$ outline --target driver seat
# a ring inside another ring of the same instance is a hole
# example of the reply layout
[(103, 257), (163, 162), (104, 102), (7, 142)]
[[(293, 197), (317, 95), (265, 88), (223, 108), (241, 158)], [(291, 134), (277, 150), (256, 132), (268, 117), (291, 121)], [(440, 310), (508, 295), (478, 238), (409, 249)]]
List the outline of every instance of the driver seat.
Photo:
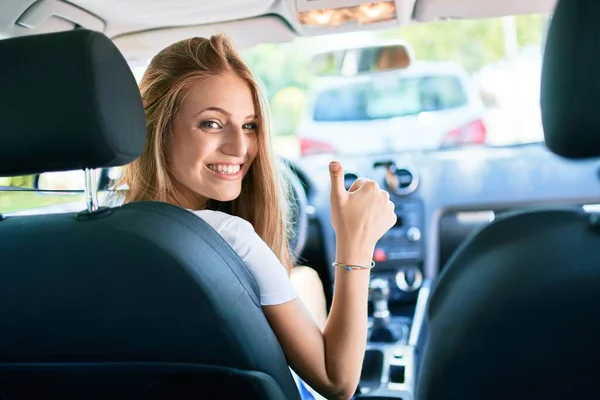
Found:
[[(94, 188), (89, 184), (88, 209), (82, 212), (0, 218), (0, 399), (50, 398), (73, 399), (139, 398), (152, 399), (192, 398), (299, 399), (299, 393), (280, 346), (261, 310), (257, 285), (239, 257), (212, 228), (194, 214), (176, 206), (155, 202), (138, 202), (114, 208), (97, 208)], [(123, 56), (106, 36), (99, 32), (81, 30), (0, 40), (0, 142), (0, 176), (16, 176), (45, 172), (84, 169), (90, 183), (93, 169), (125, 165), (140, 156), (145, 142), (145, 116), (137, 84)]]

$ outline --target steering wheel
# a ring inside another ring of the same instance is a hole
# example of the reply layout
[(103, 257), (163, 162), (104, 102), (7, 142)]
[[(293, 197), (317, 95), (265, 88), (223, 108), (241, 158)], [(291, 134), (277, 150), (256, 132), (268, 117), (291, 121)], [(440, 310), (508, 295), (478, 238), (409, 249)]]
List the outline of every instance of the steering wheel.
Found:
[(290, 204), (291, 208), (290, 213), (292, 217), (293, 236), (290, 239), (290, 249), (295, 257), (299, 256), (302, 252), (306, 243), (308, 232), (308, 216), (307, 212), (308, 202), (307, 196), (302, 182), (294, 171), (290, 162), (286, 160), (282, 160), (283, 167), (282, 172), (284, 177), (289, 184), (290, 194)]

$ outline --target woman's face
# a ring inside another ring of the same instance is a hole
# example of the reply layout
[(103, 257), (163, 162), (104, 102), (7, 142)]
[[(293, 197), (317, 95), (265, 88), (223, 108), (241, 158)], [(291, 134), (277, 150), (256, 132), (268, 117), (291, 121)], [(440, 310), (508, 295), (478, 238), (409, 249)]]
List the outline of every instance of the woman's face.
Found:
[(236, 199), (241, 192), (242, 180), (248, 171), (258, 152), (258, 130), (255, 106), (249, 85), (232, 72), (195, 82), (173, 122), (171, 139), (167, 151), (167, 155), (180, 197), (181, 206), (192, 209), (200, 209), (205, 207), (207, 200), (230, 201)]

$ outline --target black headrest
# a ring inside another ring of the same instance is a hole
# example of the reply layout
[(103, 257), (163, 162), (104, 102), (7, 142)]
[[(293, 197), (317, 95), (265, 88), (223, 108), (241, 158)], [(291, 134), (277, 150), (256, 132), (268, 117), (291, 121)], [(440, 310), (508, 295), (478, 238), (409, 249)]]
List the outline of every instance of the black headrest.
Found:
[(23, 175), (44, 172), (118, 166), (129, 163), (140, 156), (144, 146), (145, 136), (145, 116), (139, 90), (132, 72), (123, 56), (109, 38), (100, 33), (87, 30), (76, 30), (66, 32), (38, 35), (0, 40), (0, 135), (0, 176)]
[(541, 109), (546, 142), (549, 149), (559, 155), (571, 158), (584, 158), (600, 156), (600, 52), (600, 26), (597, 21), (600, 16), (600, 2), (596, 0), (559, 0), (549, 28), (543, 65), (541, 95)]
[(586, 213), (580, 206), (517, 211), (504, 214), (465, 241), (449, 260), (431, 294), (427, 313), (428, 334), (421, 358), (421, 367), (415, 399), (423, 400), (529, 400), (590, 399), (590, 393), (597, 393), (597, 361), (600, 357), (600, 348), (597, 344), (600, 333), (600, 269), (597, 264), (600, 254), (600, 225), (598, 215)]

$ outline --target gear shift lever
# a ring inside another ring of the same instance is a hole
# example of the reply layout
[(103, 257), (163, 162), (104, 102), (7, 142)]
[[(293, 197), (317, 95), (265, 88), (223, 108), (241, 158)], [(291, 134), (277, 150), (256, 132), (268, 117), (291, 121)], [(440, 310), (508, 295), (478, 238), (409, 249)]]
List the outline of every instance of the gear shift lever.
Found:
[(369, 340), (371, 342), (395, 342), (399, 340), (398, 335), (390, 329), (390, 313), (388, 304), (390, 292), (389, 283), (387, 279), (379, 278), (374, 278), (369, 285), (369, 292), (373, 305), (374, 312), (373, 317), (374, 321)]
[(374, 309), (374, 318), (381, 321), (388, 320), (390, 315), (388, 305), (389, 293), (390, 295), (389, 282), (385, 279), (380, 278), (376, 278), (370, 281), (369, 288), (370, 295), (373, 303)]

